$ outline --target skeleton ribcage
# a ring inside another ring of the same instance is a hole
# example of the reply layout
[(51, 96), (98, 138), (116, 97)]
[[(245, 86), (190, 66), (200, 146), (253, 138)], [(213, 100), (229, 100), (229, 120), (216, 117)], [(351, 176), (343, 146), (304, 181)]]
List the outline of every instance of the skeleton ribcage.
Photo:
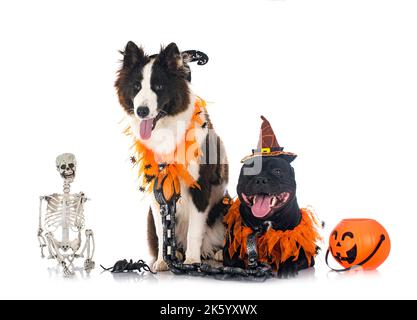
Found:
[(84, 228), (84, 224), (85, 220), (83, 212), (83, 207), (85, 198), (83, 194), (69, 194), (67, 195), (55, 193), (46, 197), (47, 205), (45, 220), (45, 228), (47, 231), (54, 232), (60, 227), (67, 227), (76, 232)]

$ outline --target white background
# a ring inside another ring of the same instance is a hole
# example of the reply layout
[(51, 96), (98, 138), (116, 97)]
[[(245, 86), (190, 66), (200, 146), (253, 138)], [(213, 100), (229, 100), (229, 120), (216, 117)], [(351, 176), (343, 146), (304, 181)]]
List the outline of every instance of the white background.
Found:
[[(303, 298), (417, 298), (415, 274), (416, 260), (415, 247), (416, 223), (415, 190), (417, 154), (415, 150), (417, 87), (417, 5), (415, 1), (294, 1), (119, 1), (16, 1), (0, 3), (0, 59), (1, 215), (0, 298), (120, 298), (145, 299), (161, 298), (272, 299)], [(231, 166), (230, 192), (234, 195), (241, 159), (256, 145), (261, 113), (269, 118), (282, 145), (299, 156), (294, 163), (297, 175), (299, 204), (314, 206), (321, 219), (327, 222), (325, 238), (340, 219), (351, 217), (369, 217), (377, 219), (387, 228), (392, 240), (392, 253), (376, 273), (338, 274), (329, 273), (321, 253), (314, 272), (303, 272), (298, 279), (284, 281), (274, 280), (259, 284), (176, 277), (167, 273), (156, 277), (127, 275), (117, 277), (95, 270), (89, 278), (64, 279), (54, 268), (54, 262), (40, 259), (36, 237), (38, 196), (61, 190), (62, 181), (54, 167), (55, 157), (62, 152), (74, 152), (80, 166), (72, 191), (83, 190), (92, 200), (86, 207), (87, 225), (95, 231), (97, 243), (96, 262), (109, 265), (121, 258), (148, 258), (145, 230), (147, 206), (137, 191), (135, 173), (128, 162), (130, 140), (122, 134), (123, 126), (118, 123), (123, 117), (113, 86), (120, 56), (119, 52), (129, 39), (142, 44), (149, 53), (156, 53), (161, 45), (175, 41), (181, 49), (198, 49), (207, 53), (211, 59), (205, 67), (192, 66), (195, 92), (211, 103), (208, 107), (217, 130), (225, 141)]]

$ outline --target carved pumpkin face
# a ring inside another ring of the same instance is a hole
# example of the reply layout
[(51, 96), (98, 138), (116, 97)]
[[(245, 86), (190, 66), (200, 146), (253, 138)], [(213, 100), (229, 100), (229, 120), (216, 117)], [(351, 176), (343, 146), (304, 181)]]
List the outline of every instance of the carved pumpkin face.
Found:
[(331, 245), (331, 252), (333, 256), (339, 263), (343, 262), (347, 262), (349, 265), (353, 265), (357, 257), (357, 245), (356, 245), (353, 233), (349, 231), (343, 232), (343, 234), (339, 234), (338, 230), (334, 230), (331, 236), (336, 244)]
[[(346, 268), (361, 264), (364, 269), (374, 269), (384, 262), (388, 256), (390, 249), (390, 240), (387, 231), (377, 221), (370, 219), (347, 219), (341, 221), (330, 234), (329, 243), (329, 248), (332, 255), (337, 262)], [(378, 248), (378, 245), (381, 240), (381, 235), (384, 239)], [(377, 250), (374, 254), (375, 248)]]

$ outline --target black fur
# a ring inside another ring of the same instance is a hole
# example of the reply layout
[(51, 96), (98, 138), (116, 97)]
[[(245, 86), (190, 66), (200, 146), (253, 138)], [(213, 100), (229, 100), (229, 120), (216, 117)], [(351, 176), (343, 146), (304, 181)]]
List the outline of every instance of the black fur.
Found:
[(291, 260), (295, 257), (291, 257), (286, 261), (279, 266), (278, 275), (279, 278), (286, 278), (291, 277), (295, 275), (301, 270), (306, 269), (310, 267), (314, 267), (315, 261), (313, 257), (312, 256), (310, 264), (309, 266), (308, 261), (306, 257), (305, 252), (303, 249), (301, 249), (299, 255), (298, 260), (294, 261)]
[(187, 64), (183, 60), (176, 44), (172, 43), (166, 47), (161, 49), (160, 54), (149, 56), (145, 54), (142, 48), (130, 41), (123, 52), (123, 61), (122, 66), (118, 73), (118, 77), (115, 84), (117, 91), (120, 103), (128, 114), (134, 114), (133, 99), (141, 89), (141, 84), (143, 67), (153, 59), (155, 60), (153, 66), (151, 80), (151, 88), (156, 94), (158, 98), (158, 111), (163, 111), (168, 115), (175, 115), (183, 111), (188, 107), (190, 100), (190, 96), (187, 83), (189, 77), (190, 69)]
[[(298, 225), (301, 219), (301, 215), (296, 196), (296, 184), (294, 171), (290, 164), (286, 159), (279, 157), (262, 157), (262, 171), (257, 175), (245, 175), (244, 170), (252, 166), (252, 163), (245, 163), (242, 167), (237, 188), (238, 195), (241, 202), (241, 215), (246, 225), (253, 228), (258, 227), (268, 221), (272, 221), (274, 229), (285, 230), (292, 229)], [(259, 194), (278, 194), (282, 192), (290, 192), (290, 198), (284, 207), (280, 208), (279, 212), (275, 212), (266, 219), (259, 219), (254, 216), (242, 197), (242, 193), (249, 196)], [(267, 184), (257, 184), (258, 179), (266, 179)]]
[(138, 47), (135, 43), (129, 41), (126, 46), (124, 51), (121, 51), (123, 57), (121, 69), (118, 72), (118, 76), (115, 85), (119, 99), (119, 102), (128, 114), (132, 115), (134, 112), (133, 100), (139, 90), (138, 89), (143, 78), (142, 74), (142, 70), (145, 64), (149, 62), (149, 57), (145, 55), (143, 49)]
[[(262, 169), (260, 173), (256, 175), (244, 175), (244, 169), (253, 165), (249, 162), (244, 164), (241, 171), (237, 188), (238, 195), (241, 202), (240, 213), (244, 224), (254, 229), (266, 229), (269, 223), (274, 230), (292, 230), (301, 222), (301, 213), (297, 202), (296, 193), (296, 184), (294, 170), (287, 158), (281, 157), (262, 157)], [(258, 218), (253, 215), (250, 207), (245, 201), (242, 196), (243, 193), (249, 196), (259, 194), (278, 194), (282, 192), (290, 192), (290, 198), (283, 207), (279, 208), (271, 214), (263, 218)], [(298, 260), (294, 261), (291, 258), (279, 265), (279, 269), (278, 276), (285, 277), (296, 274), (300, 270), (309, 267), (307, 259), (303, 250), (301, 249)], [(232, 257), (229, 256), (229, 239), (227, 236), (224, 251), (224, 263), (226, 266), (241, 267), (245, 267), (245, 262), (236, 254)], [(228, 229), (231, 237), (233, 240), (233, 228)], [(255, 183), (261, 179), (267, 183)], [(315, 261), (312, 260), (312, 266)]]
[[(151, 89), (158, 95), (158, 110), (163, 110), (169, 115), (175, 115), (185, 110), (189, 106), (190, 99), (187, 82), (187, 76), (189, 69), (185, 68), (179, 50), (175, 43), (172, 43), (162, 50), (155, 59), (152, 71), (151, 82)], [(163, 88), (158, 90), (159, 87)]]
[(192, 196), (193, 201), (199, 211), (200, 212), (204, 212), (207, 208), (209, 204), (210, 194), (211, 196), (212, 187), (227, 182), (228, 168), (227, 164), (201, 164), (200, 166), (198, 183), (201, 188), (190, 188), (190, 192)]
[(193, 202), (199, 212), (204, 212), (207, 208), (209, 204), (209, 200), (212, 186), (209, 182), (205, 173), (209, 170), (207, 170), (207, 165), (201, 165), (200, 168), (200, 176), (197, 182), (199, 184), (200, 188), (191, 188), (189, 189), (192, 197)]
[[(208, 208), (212, 187), (228, 182), (228, 165), (221, 163), (220, 155), (221, 149), (220, 150), (221, 141), (219, 137), (211, 130), (206, 138), (206, 142), (203, 146), (202, 151), (203, 152), (202, 159), (202, 163), (200, 164), (198, 184), (199, 184), (200, 188), (190, 188), (190, 192), (194, 203), (199, 211), (199, 212), (203, 212)], [(212, 129), (211, 120), (207, 119), (208, 126)], [(211, 209), (212, 215), (209, 219), (214, 219), (213, 211)]]
[[(212, 227), (218, 219), (222, 218), (226, 215), (229, 208), (229, 207), (230, 206), (225, 203), (224, 204), (224, 199), (222, 199), (212, 207), (209, 213), (207, 218), (207, 222), (206, 222), (209, 227)], [(225, 196), (228, 200), (231, 197), (227, 194)]]

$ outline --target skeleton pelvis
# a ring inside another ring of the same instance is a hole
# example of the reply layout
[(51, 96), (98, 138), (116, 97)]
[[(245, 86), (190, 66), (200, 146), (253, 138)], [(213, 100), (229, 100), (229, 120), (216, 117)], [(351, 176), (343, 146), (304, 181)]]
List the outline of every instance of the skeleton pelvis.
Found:
[(78, 251), (81, 245), (81, 234), (79, 233), (77, 238), (71, 241), (63, 241), (61, 242), (53, 238), (53, 240), (58, 249), (60, 249), (66, 252), (70, 249), (74, 252), (74, 253)]

